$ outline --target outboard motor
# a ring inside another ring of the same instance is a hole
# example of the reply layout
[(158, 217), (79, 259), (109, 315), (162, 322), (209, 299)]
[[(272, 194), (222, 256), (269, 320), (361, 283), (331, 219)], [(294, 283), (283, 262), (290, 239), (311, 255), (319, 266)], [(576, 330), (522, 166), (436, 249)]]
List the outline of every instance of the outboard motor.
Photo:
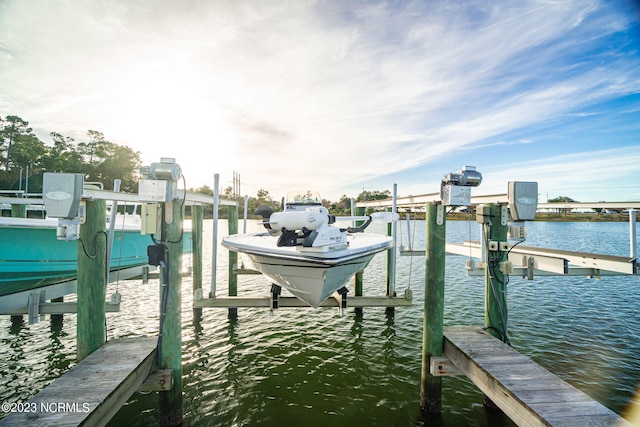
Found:
[(280, 230), (274, 230), (271, 226), (269, 220), (274, 211), (272, 208), (266, 205), (262, 205), (254, 212), (258, 215), (262, 216), (263, 220), (262, 224), (268, 231), (272, 235), (276, 236), (280, 234)]

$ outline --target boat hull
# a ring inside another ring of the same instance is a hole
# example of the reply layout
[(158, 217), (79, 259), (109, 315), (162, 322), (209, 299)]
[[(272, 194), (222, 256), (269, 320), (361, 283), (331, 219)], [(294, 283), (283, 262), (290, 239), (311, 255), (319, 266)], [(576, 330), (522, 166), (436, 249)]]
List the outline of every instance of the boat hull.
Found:
[[(0, 296), (37, 288), (76, 278), (77, 272), (78, 242), (58, 240), (56, 236), (56, 221), (42, 220), (2, 218), (0, 222)], [(141, 235), (138, 228), (115, 229), (110, 266), (110, 272), (148, 264), (147, 248), (152, 242), (149, 236)], [(185, 241), (191, 237), (185, 233)]]
[(259, 271), (273, 282), (285, 288), (295, 296), (316, 308), (336, 291), (346, 285), (356, 272), (363, 271), (376, 253), (390, 248), (393, 244), (390, 237), (372, 234), (358, 234), (349, 238), (349, 247), (341, 249), (328, 248), (311, 250), (300, 247), (277, 247), (276, 238), (266, 233), (262, 234), (229, 236), (223, 239), (223, 245), (230, 249), (241, 253), (246, 267)]

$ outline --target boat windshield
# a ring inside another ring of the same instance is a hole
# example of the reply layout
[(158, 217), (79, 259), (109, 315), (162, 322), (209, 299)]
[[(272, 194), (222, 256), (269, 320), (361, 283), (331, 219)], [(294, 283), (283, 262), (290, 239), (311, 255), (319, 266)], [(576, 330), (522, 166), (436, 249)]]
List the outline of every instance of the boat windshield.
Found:
[(306, 190), (307, 191), (301, 190), (303, 191), (297, 191), (289, 192), (286, 197), (286, 204), (309, 204), (313, 205), (322, 203), (322, 199), (319, 193), (314, 191)]

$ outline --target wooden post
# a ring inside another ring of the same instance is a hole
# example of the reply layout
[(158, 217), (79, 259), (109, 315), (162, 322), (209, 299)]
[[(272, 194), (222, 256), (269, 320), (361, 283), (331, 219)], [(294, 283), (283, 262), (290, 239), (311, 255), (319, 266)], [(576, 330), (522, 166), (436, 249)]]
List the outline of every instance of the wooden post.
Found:
[[(485, 330), (490, 334), (508, 344), (507, 306), (505, 276), (500, 269), (501, 263), (507, 259), (507, 253), (501, 245), (507, 243), (507, 225), (502, 223), (502, 218), (507, 216), (503, 214), (503, 209), (508, 209), (504, 206), (488, 204), (489, 222), (484, 225), (486, 227), (487, 255), (485, 274)], [(483, 400), (483, 406), (495, 410), (499, 410), (498, 406), (485, 394)]]
[(77, 357), (79, 361), (83, 359), (105, 343), (106, 327), (106, 319), (105, 308), (107, 273), (106, 258), (106, 244), (107, 240), (106, 227), (106, 202), (102, 200), (86, 200), (86, 222), (80, 226), (80, 240), (77, 244), (78, 250), (77, 303)]
[(441, 413), (442, 399), (441, 395), (442, 385), (441, 377), (435, 377), (430, 374), (430, 357), (438, 357), (443, 355), (444, 293), (445, 261), (446, 227), (446, 218), (442, 204), (438, 203), (428, 203), (426, 207), (426, 269), (423, 320), (422, 366), (420, 400), (422, 413), (437, 414)]
[[(228, 296), (237, 296), (237, 277), (232, 268), (237, 264), (238, 256), (237, 252), (233, 251), (229, 251), (228, 276), (229, 285), (228, 286)], [(238, 234), (238, 206), (228, 206), (228, 235)], [(237, 308), (231, 306), (228, 310), (228, 317), (234, 320), (237, 316)]]
[[(159, 426), (171, 426), (180, 425), (183, 420), (182, 371), (181, 286), (182, 282), (181, 261), (183, 253), (183, 229), (184, 205), (177, 200), (173, 202), (164, 203), (163, 209), (162, 240), (167, 247), (168, 254), (166, 264), (168, 271), (167, 295), (165, 315), (162, 333), (160, 368), (173, 370), (173, 388), (168, 391), (160, 391), (159, 396)], [(160, 287), (161, 296), (163, 291), (163, 278)], [(162, 272), (161, 277), (167, 273)]]
[[(197, 291), (202, 295), (203, 272), (202, 268), (203, 254), (202, 250), (203, 246), (203, 225), (204, 207), (201, 205), (191, 205), (192, 235), (192, 256), (191, 254), (193, 270), (193, 286), (194, 296)], [(200, 319), (202, 315), (202, 308), (195, 308), (194, 306), (193, 311), (194, 319)]]
[[(508, 342), (507, 333), (507, 300), (506, 296), (507, 290), (505, 282), (505, 276), (500, 269), (501, 263), (507, 259), (507, 251), (500, 247), (501, 243), (506, 244), (507, 240), (507, 225), (502, 223), (502, 210), (507, 208), (499, 205), (489, 205), (489, 214), (490, 224), (488, 226), (487, 238), (489, 242), (488, 251), (487, 267), (485, 270), (485, 328), (490, 334), (504, 342)], [(498, 245), (497, 248), (492, 248), (491, 245)]]

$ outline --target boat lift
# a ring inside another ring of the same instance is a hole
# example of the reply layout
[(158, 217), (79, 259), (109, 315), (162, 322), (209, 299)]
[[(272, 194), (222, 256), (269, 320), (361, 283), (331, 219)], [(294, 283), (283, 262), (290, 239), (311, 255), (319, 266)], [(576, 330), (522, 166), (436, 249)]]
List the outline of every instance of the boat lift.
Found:
[[(295, 297), (282, 296), (282, 287), (273, 283), (268, 296), (246, 297), (240, 297), (235, 295), (217, 296), (216, 276), (218, 228), (216, 201), (219, 197), (219, 177), (216, 173), (214, 189), (214, 205), (212, 278), (210, 288), (209, 297), (205, 299), (203, 289), (195, 289), (193, 305), (196, 309), (208, 307), (227, 308), (231, 311), (240, 307), (260, 307), (269, 308), (271, 313), (280, 308), (289, 307), (311, 307), (306, 303)], [(346, 308), (351, 307), (360, 309), (364, 307), (381, 307), (392, 308), (412, 305), (412, 300), (410, 292), (401, 297), (395, 296), (395, 252), (393, 248), (388, 251), (394, 254), (389, 259), (388, 270), (390, 289), (386, 296), (365, 296), (358, 294), (354, 296), (348, 296), (348, 289), (344, 287), (336, 291), (328, 299), (321, 303), (319, 307), (337, 307), (342, 316)], [(260, 275), (259, 271), (246, 268), (234, 262), (229, 273), (233, 275)], [(335, 217), (336, 220), (353, 222), (371, 220), (373, 216), (361, 215), (356, 215), (352, 208), (351, 216)], [(233, 224), (230, 219), (229, 225), (230, 229), (229, 234), (237, 234), (237, 224)], [(246, 195), (245, 197), (245, 210), (243, 229), (246, 233), (247, 225)], [(391, 236), (395, 239), (395, 221), (391, 221)], [(380, 212), (379, 216), (384, 219), (394, 213)], [(356, 280), (361, 280), (361, 272), (356, 274)], [(394, 184), (394, 194), (397, 192)]]

